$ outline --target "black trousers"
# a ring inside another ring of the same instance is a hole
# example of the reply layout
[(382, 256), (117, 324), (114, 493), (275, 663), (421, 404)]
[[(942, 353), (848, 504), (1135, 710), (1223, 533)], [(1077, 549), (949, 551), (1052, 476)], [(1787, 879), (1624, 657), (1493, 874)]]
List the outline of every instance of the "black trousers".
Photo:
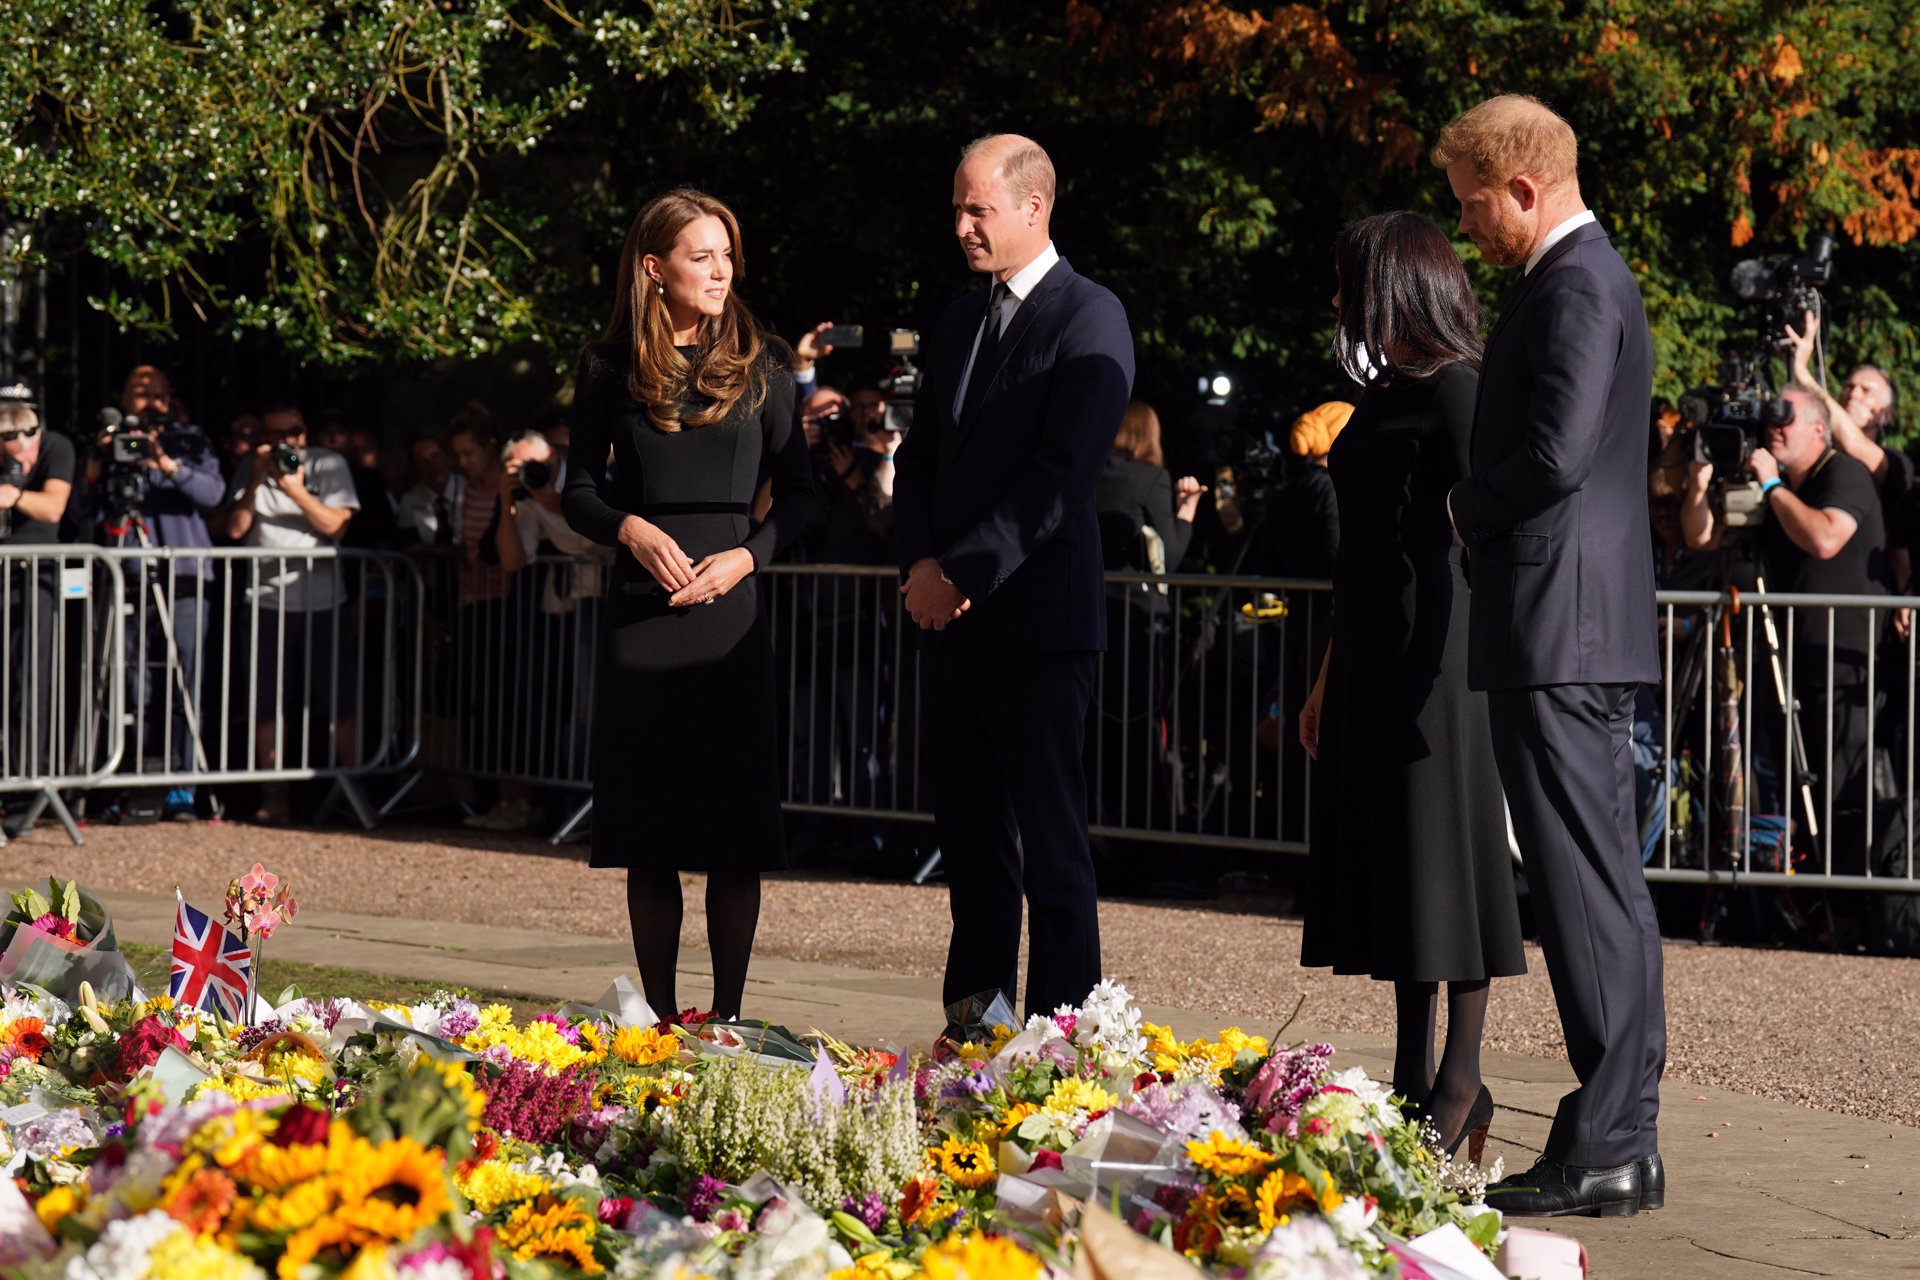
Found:
[(1549, 1158), (1580, 1167), (1615, 1167), (1657, 1150), (1658, 1089), (1666, 1054), (1661, 941), (1649, 890), (1640, 861), (1631, 744), (1635, 685), (1560, 685), (1489, 693), (1490, 724), (1496, 760), (1519, 842), (1542, 945), (1572, 1066), (1581, 1084), (1561, 1100), (1544, 1151)]
[(1095, 655), (1088, 653), (973, 654), (940, 650), (926, 655), (926, 735), (938, 832), (949, 886), (953, 932), (943, 989), (947, 1004), (996, 988), (1014, 999), (1023, 897), (1030, 917), (1030, 947), (1025, 1005), (1029, 1015), (1081, 1002), (1101, 976), (1095, 879), (1088, 839), (1087, 791), (1082, 752)]

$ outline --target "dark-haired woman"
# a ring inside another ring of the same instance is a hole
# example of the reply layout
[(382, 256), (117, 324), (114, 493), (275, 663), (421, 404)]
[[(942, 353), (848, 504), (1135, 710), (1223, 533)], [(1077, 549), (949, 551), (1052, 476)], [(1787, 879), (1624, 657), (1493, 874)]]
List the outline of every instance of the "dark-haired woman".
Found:
[[(1467, 562), (1453, 535), (1445, 495), (1467, 473), (1479, 360), (1478, 313), (1465, 271), (1445, 234), (1427, 218), (1399, 211), (1368, 218), (1347, 227), (1338, 241), (1337, 346), (1347, 370), (1366, 390), (1329, 455), (1341, 529), (1334, 574), (1335, 624), (1319, 678), (1300, 715), (1301, 743), (1317, 760), (1302, 963), (1394, 982), (1398, 1013), (1393, 1088), (1426, 1116), (1450, 1152), (1470, 1135), (1469, 1154), (1475, 1160), (1494, 1108), (1480, 1076), (1480, 1048), (1491, 978), (1525, 972), (1499, 779), (1490, 741), (1485, 696), (1467, 688)], [(1438, 988), (1447, 983), (1449, 1023), (1444, 1055), (1433, 1058)]]
[[(760, 903), (760, 874), (785, 865), (779, 803), (776, 705), (769, 629), (750, 577), (800, 531), (812, 496), (808, 454), (795, 414), (792, 376), (731, 286), (741, 269), (741, 235), (735, 214), (711, 196), (682, 188), (648, 202), (633, 222), (620, 257), (613, 315), (602, 338), (585, 351), (578, 380), (564, 513), (581, 534), (620, 550), (607, 594), (596, 700), (592, 866), (627, 868), (631, 931), (646, 998), (662, 1018), (678, 1013), (675, 974), (683, 910), (680, 871), (703, 871), (716, 1014), (738, 1018)], [(763, 522), (753, 522), (750, 507), (763, 469), (771, 474), (771, 505)]]

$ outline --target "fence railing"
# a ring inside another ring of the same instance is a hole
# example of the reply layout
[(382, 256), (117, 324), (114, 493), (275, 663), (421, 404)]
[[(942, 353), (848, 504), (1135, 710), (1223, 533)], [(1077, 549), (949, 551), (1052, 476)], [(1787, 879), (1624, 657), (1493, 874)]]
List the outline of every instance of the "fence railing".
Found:
[[(0, 792), (28, 792), (66, 818), (59, 794), (92, 788), (329, 778), (366, 825), (378, 820), (365, 784), (376, 775), (400, 779), (378, 813), (394, 813), (424, 777), (511, 784), (574, 796), (556, 844), (589, 818), (594, 716), (643, 717), (644, 709), (597, 706), (594, 684), (607, 558), (540, 557), (511, 577), (451, 554), (65, 548), (0, 548), (4, 619)], [(1646, 872), (1655, 881), (1917, 890), (1912, 791), (1920, 636), (1891, 624), (1920, 599), (1670, 592), (1659, 595), (1665, 681), (1642, 691), (1634, 741)], [(1264, 853), (1305, 851), (1312, 835), (1313, 773), (1294, 726), (1332, 628), (1329, 583), (1233, 576), (1109, 574), (1107, 586), (1109, 649), (1099, 660), (1085, 740), (1091, 828), (1102, 838)], [(787, 810), (867, 822), (932, 820), (922, 752), (926, 677), (891, 567), (778, 565), (737, 589), (757, 591), (772, 625)]]

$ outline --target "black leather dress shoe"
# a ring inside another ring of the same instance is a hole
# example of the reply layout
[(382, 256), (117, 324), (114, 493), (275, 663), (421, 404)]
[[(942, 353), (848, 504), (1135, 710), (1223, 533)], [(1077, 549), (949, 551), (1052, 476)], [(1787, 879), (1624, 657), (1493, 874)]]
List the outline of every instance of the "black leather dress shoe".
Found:
[(1664, 1166), (1660, 1155), (1656, 1152), (1637, 1161), (1642, 1183), (1639, 1207), (1642, 1211), (1652, 1211), (1664, 1208), (1665, 1192)]
[(1515, 1216), (1558, 1216), (1579, 1215), (1601, 1217), (1633, 1216), (1642, 1206), (1643, 1181), (1639, 1161), (1612, 1168), (1588, 1168), (1562, 1164), (1543, 1156), (1526, 1172), (1508, 1177), (1488, 1189), (1485, 1203), (1505, 1214)]

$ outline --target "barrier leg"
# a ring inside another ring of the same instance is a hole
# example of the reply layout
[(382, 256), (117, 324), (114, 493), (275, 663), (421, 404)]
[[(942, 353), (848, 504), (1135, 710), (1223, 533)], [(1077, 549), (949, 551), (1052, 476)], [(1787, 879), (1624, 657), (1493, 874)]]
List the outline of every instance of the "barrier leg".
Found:
[[(50, 809), (66, 831), (75, 846), (84, 846), (85, 840), (71, 812), (54, 787), (49, 785), (34, 793), (32, 801), (23, 815), (15, 822), (9, 822), (17, 838), (18, 834), (31, 831), (44, 811)], [(4, 835), (0, 835), (0, 843), (4, 843)]]
[(364, 829), (371, 831), (378, 828), (380, 815), (376, 813), (356, 781), (347, 777), (335, 778), (333, 785), (315, 814), (315, 824), (330, 811), (339, 799), (344, 798)]
[(938, 870), (942, 861), (942, 851), (936, 848), (910, 879), (914, 885), (924, 885)]
[(590, 796), (585, 800), (550, 839), (550, 845), (558, 846), (571, 836), (590, 814), (593, 808), (593, 800)]

